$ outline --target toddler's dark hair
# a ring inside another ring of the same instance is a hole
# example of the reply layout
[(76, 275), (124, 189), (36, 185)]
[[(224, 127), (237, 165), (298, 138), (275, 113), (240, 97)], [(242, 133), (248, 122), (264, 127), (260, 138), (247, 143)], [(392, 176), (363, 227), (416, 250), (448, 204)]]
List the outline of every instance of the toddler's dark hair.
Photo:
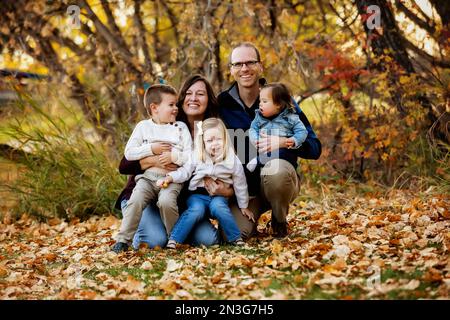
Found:
[(162, 99), (162, 94), (168, 94), (172, 95), (177, 96), (177, 92), (175, 88), (169, 85), (163, 84), (156, 84), (147, 88), (144, 95), (144, 106), (148, 113), (151, 115), (151, 111), (149, 107), (152, 103), (157, 105), (161, 103)]
[(289, 108), (293, 109), (294, 108), (292, 104), (291, 95), (289, 90), (286, 85), (282, 83), (276, 82), (272, 83), (269, 83), (263, 86), (263, 90), (265, 88), (271, 88), (272, 99), (273, 103), (280, 106), (283, 111), (285, 108)]

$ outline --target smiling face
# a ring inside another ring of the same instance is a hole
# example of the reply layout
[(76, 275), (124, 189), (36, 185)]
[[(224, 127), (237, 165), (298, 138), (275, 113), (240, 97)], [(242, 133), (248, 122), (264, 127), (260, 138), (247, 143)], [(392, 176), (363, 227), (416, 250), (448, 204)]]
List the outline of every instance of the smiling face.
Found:
[(197, 81), (192, 85), (188, 88), (182, 107), (187, 117), (197, 119), (202, 119), (206, 111), (208, 104), (208, 98), (206, 86), (203, 81)]
[(152, 103), (150, 106), (151, 110), (152, 118), (155, 123), (162, 124), (172, 123), (176, 121), (176, 117), (178, 113), (178, 109), (176, 105), (177, 97), (171, 94), (162, 93), (161, 96), (162, 98), (160, 103), (156, 104)]
[[(234, 78), (240, 87), (245, 88), (250, 88), (259, 86), (258, 80), (262, 74), (263, 69), (261, 64), (258, 59), (256, 52), (254, 48), (250, 47), (241, 46), (236, 48), (232, 51), (231, 58), (231, 73)], [(244, 63), (249, 61), (249, 65), (245, 64), (241, 66), (232, 66), (238, 63)], [(257, 61), (257, 63), (251, 63)]]
[(281, 109), (281, 107), (275, 104), (274, 104), (272, 96), (272, 88), (262, 88), (260, 92), (260, 100), (259, 109), (264, 117), (270, 117), (279, 113)]
[(219, 161), (223, 159), (224, 153), (224, 141), (225, 143), (224, 135), (220, 127), (214, 127), (204, 131), (203, 140), (206, 152), (214, 162)]

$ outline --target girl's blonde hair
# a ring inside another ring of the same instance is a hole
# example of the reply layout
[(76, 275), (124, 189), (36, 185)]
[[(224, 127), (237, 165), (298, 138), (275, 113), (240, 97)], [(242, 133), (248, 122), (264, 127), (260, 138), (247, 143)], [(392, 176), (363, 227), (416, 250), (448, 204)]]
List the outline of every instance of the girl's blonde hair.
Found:
[(205, 148), (203, 137), (205, 131), (213, 128), (219, 128), (223, 135), (224, 144), (223, 149), (223, 160), (226, 161), (230, 156), (234, 155), (234, 149), (231, 143), (229, 135), (224, 123), (221, 119), (217, 118), (209, 118), (207, 119), (196, 123), (195, 130), (194, 134), (195, 134), (194, 152), (196, 156), (198, 161), (205, 162), (208, 156), (206, 153)]

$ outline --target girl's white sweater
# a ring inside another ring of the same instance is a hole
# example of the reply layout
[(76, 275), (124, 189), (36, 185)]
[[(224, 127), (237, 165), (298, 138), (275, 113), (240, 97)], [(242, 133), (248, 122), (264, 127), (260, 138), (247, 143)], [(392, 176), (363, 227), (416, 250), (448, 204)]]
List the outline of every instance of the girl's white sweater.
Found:
[(208, 159), (204, 162), (198, 161), (191, 158), (188, 162), (177, 170), (167, 174), (173, 177), (174, 183), (182, 183), (188, 180), (192, 177), (189, 184), (189, 190), (195, 190), (199, 187), (204, 187), (203, 178), (210, 177), (215, 180), (219, 180), (233, 185), (235, 194), (239, 208), (248, 208), (249, 197), (248, 192), (248, 188), (244, 171), (241, 163), (238, 157), (234, 153), (224, 161), (217, 163), (213, 163), (211, 159)]

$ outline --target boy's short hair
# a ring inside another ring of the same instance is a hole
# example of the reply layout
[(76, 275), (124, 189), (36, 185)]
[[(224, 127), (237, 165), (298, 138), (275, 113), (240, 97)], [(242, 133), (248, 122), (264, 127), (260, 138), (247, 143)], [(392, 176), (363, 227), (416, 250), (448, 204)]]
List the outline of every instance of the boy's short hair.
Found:
[(144, 95), (144, 106), (148, 113), (151, 115), (151, 111), (149, 107), (152, 103), (157, 105), (161, 103), (162, 99), (162, 94), (168, 94), (172, 95), (177, 96), (177, 92), (175, 88), (169, 85), (165, 84), (154, 84), (147, 88)]

